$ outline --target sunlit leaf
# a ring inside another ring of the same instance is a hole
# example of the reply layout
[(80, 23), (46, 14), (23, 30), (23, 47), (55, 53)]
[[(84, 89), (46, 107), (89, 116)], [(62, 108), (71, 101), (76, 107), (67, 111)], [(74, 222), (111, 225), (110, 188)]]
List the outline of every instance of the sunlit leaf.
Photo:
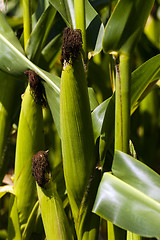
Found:
[(102, 217), (121, 227), (139, 235), (149, 237), (160, 237), (160, 229), (157, 227), (160, 223), (160, 200), (159, 196), (160, 190), (160, 176), (147, 166), (128, 155), (119, 151), (117, 151), (114, 157), (114, 162), (112, 170), (113, 171), (113, 175), (110, 173), (104, 173), (102, 180), (100, 184), (96, 199), (94, 206), (93, 211)]
[(50, 5), (49, 6), (44, 12), (40, 18), (31, 34), (27, 47), (26, 52), (29, 59), (34, 62), (38, 62), (41, 52), (41, 51), (44, 46), (46, 39), (53, 24), (53, 21), (55, 17), (56, 11), (54, 7)]
[(131, 53), (137, 42), (143, 29), (154, 2), (154, 0), (148, 0), (144, 5), (143, 1), (139, 0), (119, 0), (106, 26), (104, 34), (103, 43), (103, 48), (105, 52), (119, 52), (124, 54), (128, 54)]
[(10, 193), (15, 194), (13, 188), (13, 186), (9, 185), (3, 185), (5, 186), (0, 186), (0, 198), (2, 198), (6, 193)]
[[(131, 113), (133, 113), (145, 96), (149, 93), (160, 77), (160, 54), (150, 59), (143, 64), (133, 72), (132, 71), (131, 80)], [(103, 134), (103, 139), (106, 134), (107, 139), (111, 136), (108, 136), (107, 132), (106, 127), (109, 126), (109, 122), (114, 122), (114, 109), (112, 108), (111, 107), (109, 111), (108, 108), (108, 104), (110, 100), (109, 99), (99, 105), (92, 113), (93, 123), (95, 135), (97, 137), (101, 135), (99, 134)], [(112, 130), (114, 130), (114, 126), (112, 125), (110, 129), (110, 135)], [(114, 94), (111, 99), (114, 103), (114, 96), (115, 98)], [(105, 115), (105, 119), (104, 121), (104, 117)]]
[(160, 77), (160, 54), (157, 55), (147, 61), (138, 68), (132, 73), (131, 84), (131, 104), (132, 112), (137, 108), (139, 104), (143, 99), (150, 91)]

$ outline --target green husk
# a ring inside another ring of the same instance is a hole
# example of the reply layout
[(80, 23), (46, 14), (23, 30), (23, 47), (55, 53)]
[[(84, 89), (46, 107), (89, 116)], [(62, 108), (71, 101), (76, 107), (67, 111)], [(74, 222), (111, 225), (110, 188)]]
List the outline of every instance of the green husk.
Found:
[[(32, 156), (38, 151), (42, 149), (44, 145), (43, 130), (42, 113), (41, 106), (35, 103), (31, 95), (30, 90), (29, 84), (23, 97), (23, 98), (18, 128), (17, 142), (16, 147), (15, 171), (14, 188), (15, 196), (14, 200), (17, 204), (11, 203), (11, 207), (10, 217), (11, 221), (9, 223), (9, 229), (12, 229), (12, 231), (9, 231), (9, 239), (14, 239), (10, 236), (10, 232), (14, 232), (15, 227), (14, 222), (14, 214), (11, 213), (17, 208), (18, 216), (20, 227), (22, 232), (27, 222), (29, 216), (36, 201), (36, 187), (35, 182), (32, 175)], [(12, 226), (10, 223), (12, 221)]]
[(86, 240), (91, 240), (98, 239), (99, 230), (100, 218), (96, 214), (92, 212), (92, 210), (96, 195), (97, 191), (101, 178), (101, 173), (100, 169), (96, 168), (94, 171), (93, 175), (90, 179), (83, 198), (79, 212), (79, 218), (76, 225), (78, 239), (81, 240), (81, 239)]
[(62, 72), (61, 81), (60, 104), (60, 115), (61, 131), (62, 151), (63, 157), (64, 173), (68, 196), (75, 221), (77, 220), (79, 208), (87, 185), (92, 172), (95, 165), (94, 144), (93, 132), (91, 118), (89, 102), (88, 97), (87, 87), (84, 70), (81, 58), (79, 57), (72, 65), (67, 63)]
[(52, 181), (51, 179), (45, 186), (45, 188), (42, 188), (37, 185), (38, 194), (40, 205), (42, 217), (42, 219), (44, 227), (47, 240), (57, 239), (62, 240), (72, 240), (73, 238), (69, 224), (63, 208), (62, 202)]
[(62, 143), (63, 164), (64, 170), (64, 174), (68, 196), (74, 218), (76, 231), (78, 239), (97, 239), (99, 228), (99, 218), (94, 214), (92, 212), (93, 201), (89, 200), (96, 194), (97, 184), (91, 184), (90, 182), (93, 177), (92, 175), (96, 166), (95, 150), (90, 108), (86, 81), (85, 76), (84, 68), (80, 55), (78, 59), (71, 64), (68, 63), (64, 66), (61, 79), (60, 106), (61, 139)]

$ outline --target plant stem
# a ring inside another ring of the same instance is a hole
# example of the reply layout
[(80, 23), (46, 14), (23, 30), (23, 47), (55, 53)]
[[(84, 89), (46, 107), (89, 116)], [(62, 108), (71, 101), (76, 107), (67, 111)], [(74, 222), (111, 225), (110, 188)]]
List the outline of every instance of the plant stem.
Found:
[(31, 30), (31, 0), (23, 0), (23, 19), (24, 35), (24, 47), (26, 50), (27, 43), (30, 36)]
[(130, 56), (128, 56), (121, 54), (120, 57), (120, 61), (119, 66), (117, 66), (116, 87), (116, 96), (115, 117), (115, 150), (119, 150), (128, 153), (129, 149), (129, 139), (130, 119), (130, 79), (131, 75), (130, 60)]
[[(129, 138), (130, 118), (130, 81), (131, 75), (130, 60), (130, 56), (128, 56), (121, 54), (119, 60), (119, 64), (116, 65), (116, 84), (115, 105), (115, 150), (119, 150), (124, 152), (127, 153), (129, 152)], [(126, 239), (126, 235), (125, 237), (126, 232), (118, 227), (113, 225), (114, 228), (115, 240)]]
[(86, 36), (86, 27), (85, 10), (85, 0), (74, 0), (75, 15), (76, 29), (81, 29), (82, 33), (83, 47), (84, 58), (86, 61), (87, 57), (87, 53)]

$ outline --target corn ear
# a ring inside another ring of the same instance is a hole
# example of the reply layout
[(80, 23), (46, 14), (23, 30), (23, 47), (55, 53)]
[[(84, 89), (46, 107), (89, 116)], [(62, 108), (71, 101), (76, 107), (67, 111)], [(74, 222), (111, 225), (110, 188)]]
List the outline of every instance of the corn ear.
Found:
[[(18, 128), (17, 142), (16, 147), (15, 172), (14, 188), (16, 205), (13, 202), (13, 207), (11, 207), (10, 217), (13, 225), (8, 227), (13, 229), (14, 232), (14, 216), (11, 211), (14, 211), (14, 207), (17, 207), (19, 222), (22, 231), (26, 224), (29, 216), (36, 201), (36, 185), (32, 175), (32, 156), (38, 151), (44, 147), (43, 129), (42, 114), (41, 106), (35, 103), (31, 95), (30, 90), (29, 84), (23, 98), (20, 116)], [(10, 235), (8, 239), (14, 239)]]
[(72, 240), (73, 238), (70, 227), (68, 221), (68, 220), (65, 214), (61, 200), (53, 183), (51, 179), (50, 182), (46, 184), (45, 188), (41, 188), (37, 183), (38, 196), (40, 204), (42, 219), (45, 231), (46, 237), (47, 240), (57, 239), (60, 240)]
[(94, 142), (92, 124), (91, 118), (89, 101), (86, 81), (84, 69), (82, 61), (80, 55), (79, 55), (78, 59), (72, 64), (66, 63), (63, 69), (61, 79), (60, 104), (60, 115), (61, 133), (62, 149), (63, 159), (64, 173), (67, 191), (73, 215), (76, 223), (78, 218), (78, 214), (82, 199), (88, 182), (96, 163), (94, 151)]

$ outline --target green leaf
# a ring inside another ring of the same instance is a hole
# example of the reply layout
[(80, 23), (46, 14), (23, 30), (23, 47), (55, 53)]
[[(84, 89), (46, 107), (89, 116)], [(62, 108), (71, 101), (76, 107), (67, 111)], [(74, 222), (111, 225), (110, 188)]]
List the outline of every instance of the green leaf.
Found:
[(94, 135), (95, 140), (99, 137), (101, 132), (102, 126), (104, 121), (105, 113), (107, 110), (109, 105), (112, 100), (112, 98), (110, 98), (108, 99), (103, 102), (98, 106), (96, 107), (92, 113), (92, 121), (93, 125)]
[(113, 175), (117, 177), (123, 181), (128, 184), (152, 198), (160, 203), (160, 193), (159, 195), (160, 189), (160, 176), (150, 168), (146, 165), (132, 157), (122, 152), (116, 150), (113, 162), (112, 169)]
[[(54, 106), (58, 105), (58, 96), (60, 92), (58, 80), (59, 78), (54, 75), (47, 72), (41, 69), (34, 64), (28, 59), (25, 56), (22, 48), (18, 40), (15, 36), (12, 30), (7, 23), (2, 13), (0, 11), (0, 18), (1, 22), (0, 31), (0, 54), (1, 52), (0, 59), (0, 69), (10, 74), (14, 75), (18, 77), (18, 79), (22, 78), (24, 81), (24, 74), (23, 74), (25, 70), (30, 69), (34, 70), (39, 76), (47, 82), (47, 88), (45, 84), (44, 84), (46, 88), (46, 93), (47, 97), (49, 95), (48, 91), (49, 91), (49, 93), (51, 88), (53, 93), (52, 100), (53, 100), (52, 105), (54, 102)], [(56, 115), (60, 113), (56, 111), (57, 108), (54, 110), (53, 108), (52, 111), (54, 120), (57, 127), (58, 130), (59, 128), (59, 114), (58, 116)], [(50, 102), (50, 97), (49, 100)]]
[(9, 201), (10, 205), (9, 213), (8, 224), (8, 240), (18, 239), (21, 240), (21, 233), (19, 220), (17, 208), (17, 199), (15, 195), (11, 195), (10, 202)]
[(151, 11), (154, 0), (149, 0), (145, 3), (141, 0), (119, 0), (106, 26), (103, 39), (103, 48), (105, 52), (119, 52), (124, 54), (128, 54), (132, 52), (138, 40), (140, 35), (142, 32), (147, 19), (150, 12)]
[(37, 201), (34, 206), (31, 212), (29, 217), (28, 218), (25, 228), (22, 235), (22, 239), (25, 240), (29, 240), (31, 239), (31, 235), (33, 231), (34, 225), (35, 222), (38, 215), (39, 205), (39, 201)]
[(56, 9), (61, 15), (65, 21), (66, 21), (67, 25), (71, 26), (75, 28), (75, 23), (74, 8), (74, 4), (73, 0), (69, 1), (71, 0), (60, 0), (62, 1), (56, 0), (57, 1), (53, 0), (49, 0), (49, 1)]
[(138, 107), (140, 103), (146, 95), (150, 92), (152, 88), (160, 77), (160, 54), (158, 54), (147, 61), (138, 68), (132, 73), (131, 80), (131, 104), (132, 112)]
[(5, 186), (0, 186), (0, 198), (2, 198), (6, 193), (10, 193), (15, 194), (13, 188), (13, 186), (9, 185), (3, 185)]
[(92, 112), (98, 105), (98, 103), (95, 92), (94, 92), (93, 88), (89, 87), (88, 89), (88, 93), (90, 102), (90, 107)]
[(39, 68), (28, 59), (25, 57), (24, 52), (18, 40), (15, 36), (12, 30), (6, 21), (2, 13), (0, 11), (0, 22), (1, 20), (0, 31), (0, 69), (8, 73), (19, 77), (23, 74), (25, 70), (29, 69), (33, 70), (53, 88), (56, 92), (60, 92), (60, 90), (56, 85), (54, 82), (54, 76), (55, 78), (55, 82), (57, 78), (54, 74), (49, 74), (49, 78), (46, 74), (48, 73)]
[(56, 12), (55, 8), (51, 5), (49, 5), (49, 7), (45, 10), (40, 18), (31, 34), (27, 47), (26, 51), (28, 58), (32, 61), (37, 63), (39, 59), (41, 52), (41, 51), (44, 46), (45, 42), (53, 24), (53, 21), (55, 17)]
[[(128, 230), (139, 235), (149, 237), (160, 237), (160, 231), (159, 227), (160, 221), (160, 199), (158, 195), (160, 195), (160, 176), (151, 170), (150, 168), (124, 153), (117, 151), (114, 157), (113, 174), (109, 173), (104, 173), (97, 195), (93, 209), (93, 211), (102, 217), (112, 222), (116, 225), (120, 227)], [(127, 175), (130, 179), (128, 181)]]
[[(50, 110), (51, 110), (52, 116), (56, 125), (56, 126), (59, 136), (61, 136), (60, 129), (60, 89), (59, 92), (55, 91), (54, 90), (51, 85), (48, 84), (44, 81), (43, 83), (45, 90), (48, 103)], [(56, 80), (57, 86), (60, 87), (59, 84), (60, 86), (60, 78), (55, 76), (54, 76)], [(52, 74), (47, 73), (48, 76)]]
[[(150, 59), (143, 64), (133, 72), (132, 71), (131, 80), (131, 113), (133, 113), (143, 99), (145, 95), (147, 95), (152, 88), (156, 83), (160, 77), (160, 54)], [(114, 111), (113, 107), (109, 109), (108, 108), (109, 101), (115, 102), (114, 101), (114, 96), (115, 98), (114, 94), (110, 99), (108, 99), (99, 105), (92, 113), (93, 126), (94, 130), (95, 136), (96, 137), (100, 136), (100, 134), (103, 134), (103, 139), (105, 135), (105, 137), (109, 138), (108, 134), (107, 133), (106, 127), (108, 127), (110, 122), (114, 122)], [(110, 135), (113, 130), (115, 126), (111, 126), (110, 131)]]
[(59, 55), (61, 51), (62, 43), (62, 34), (59, 34), (55, 36), (44, 48), (41, 53), (39, 64), (44, 69), (52, 69), (53, 66)]
[(24, 72), (25, 68), (26, 70), (28, 66), (26, 62), (22, 61), (22, 55), (24, 59), (24, 52), (18, 40), (10, 27), (6, 21), (4, 16), (1, 11), (0, 13), (0, 23), (1, 21), (0, 28), (0, 69), (6, 72), (19, 75), (20, 72)]
[[(102, 39), (104, 28), (102, 23), (97, 13), (91, 5), (88, 0), (85, 0), (85, 5), (86, 21), (86, 25), (87, 33), (86, 31), (87, 37), (87, 45), (88, 49), (91, 53), (92, 54), (98, 53), (101, 50), (102, 46)], [(55, 0), (50, 0), (49, 2), (54, 6), (64, 19), (66, 22), (68, 26), (75, 28), (75, 23), (74, 4), (74, 0), (66, 0), (68, 1), (62, 0), (63, 1)]]
[(92, 6), (91, 5), (88, 0), (86, 0), (85, 3), (86, 21), (86, 32), (87, 46), (88, 50), (90, 53), (90, 55), (94, 55), (99, 53), (101, 51), (102, 47), (102, 39), (104, 31), (104, 27), (102, 22), (101, 21), (99, 16)]

